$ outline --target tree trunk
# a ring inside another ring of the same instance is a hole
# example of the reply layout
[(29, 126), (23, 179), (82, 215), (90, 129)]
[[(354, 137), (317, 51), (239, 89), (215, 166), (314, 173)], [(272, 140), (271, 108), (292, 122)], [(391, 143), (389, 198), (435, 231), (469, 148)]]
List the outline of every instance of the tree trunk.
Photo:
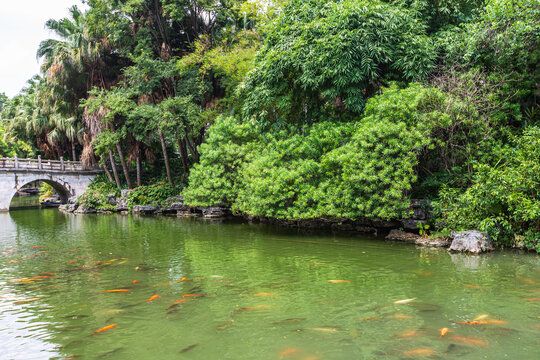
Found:
[(129, 175), (129, 171), (124, 157), (123, 154), (120, 143), (117, 143), (116, 146), (117, 150), (121, 163), (125, 178), (129, 189), (132, 189), (132, 185), (131, 180)]
[(192, 145), (188, 137), (186, 136), (185, 140), (189, 148), (192, 155), (193, 159), (195, 163), (198, 163), (200, 159), (199, 160), (199, 155), (197, 150)]
[(168, 155), (165, 142), (164, 136), (162, 131), (160, 127), (158, 127), (159, 135), (161, 143), (164, 158), (167, 176), (168, 177), (168, 181), (172, 186), (173, 182), (170, 167)]
[(141, 164), (140, 147), (140, 143), (137, 139), (136, 142), (136, 167), (137, 185), (140, 186), (141, 186)]
[(121, 186), (119, 178), (118, 173), (115, 162), (114, 156), (112, 151), (113, 150), (109, 151), (109, 156), (111, 164), (111, 168), (112, 168), (115, 180), (116, 183), (118, 188), (121, 189)]
[(102, 166), (106, 174), (109, 181), (109, 182), (113, 183), (114, 181), (110, 172), (107, 167), (106, 163), (104, 162)]
[(76, 158), (75, 141), (76, 140), (72, 140), (71, 143), (72, 159), (73, 161), (77, 161)]
[(187, 176), (189, 172), (189, 161), (188, 161), (186, 145), (184, 141), (181, 137), (177, 137), (177, 140), (179, 148), (181, 155), (181, 159), (183, 167), (184, 173)]

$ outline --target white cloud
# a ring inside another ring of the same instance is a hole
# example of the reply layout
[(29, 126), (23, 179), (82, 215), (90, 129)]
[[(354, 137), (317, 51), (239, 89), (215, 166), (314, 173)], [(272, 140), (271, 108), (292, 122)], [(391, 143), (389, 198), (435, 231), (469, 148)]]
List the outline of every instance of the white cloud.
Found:
[(26, 81), (39, 72), (39, 65), (35, 55), (40, 41), (54, 36), (43, 26), (49, 18), (58, 19), (68, 16), (68, 7), (75, 5), (82, 9), (86, 7), (78, 0), (18, 0), (14, 1), (6, 0), (0, 0), (0, 93), (4, 92), (10, 97), (16, 95), (25, 85)]

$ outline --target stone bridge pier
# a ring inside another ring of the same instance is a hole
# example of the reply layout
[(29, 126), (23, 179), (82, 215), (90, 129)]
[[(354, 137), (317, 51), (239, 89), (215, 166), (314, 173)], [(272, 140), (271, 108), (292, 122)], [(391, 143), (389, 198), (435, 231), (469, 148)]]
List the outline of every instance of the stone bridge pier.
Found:
[(8, 211), (13, 197), (20, 188), (29, 183), (36, 181), (42, 181), (51, 185), (59, 195), (64, 203), (71, 197), (77, 197), (83, 194), (87, 189), (93, 178), (102, 172), (101, 170), (92, 170), (84, 169), (80, 163), (70, 162), (52, 162), (42, 163), (40, 159), (35, 168), (32, 164), (35, 160), (26, 161), (15, 159), (0, 159), (0, 211)]

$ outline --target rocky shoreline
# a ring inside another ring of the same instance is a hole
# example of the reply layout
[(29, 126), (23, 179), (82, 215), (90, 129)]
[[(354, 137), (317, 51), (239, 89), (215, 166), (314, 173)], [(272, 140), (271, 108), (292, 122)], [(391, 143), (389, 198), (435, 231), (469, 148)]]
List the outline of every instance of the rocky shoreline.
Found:
[(344, 219), (283, 220), (273, 218), (241, 215), (233, 214), (231, 210), (224, 206), (200, 207), (194, 207), (186, 205), (181, 197), (167, 198), (162, 205), (140, 205), (128, 206), (128, 200), (132, 190), (122, 190), (119, 198), (113, 194), (107, 196), (110, 207), (105, 210), (81, 207), (75, 199), (70, 199), (69, 203), (60, 206), (59, 210), (70, 213), (81, 214), (109, 214), (113, 213), (145, 215), (160, 215), (184, 217), (201, 217), (211, 219), (217, 219), (239, 217), (251, 222), (260, 222), (278, 226), (296, 228), (316, 230), (326, 230), (370, 234), (376, 236), (384, 235), (387, 240), (403, 242), (428, 247), (447, 248), (451, 251), (472, 253), (476, 254), (493, 250), (487, 234), (476, 231), (468, 231), (460, 233), (454, 233), (448, 238), (436, 238), (418, 235), (418, 229), (427, 225), (430, 216), (429, 209), (429, 203), (423, 200), (412, 200), (410, 209), (411, 216), (405, 219), (390, 221), (386, 221), (375, 219), (360, 219), (356, 220)]

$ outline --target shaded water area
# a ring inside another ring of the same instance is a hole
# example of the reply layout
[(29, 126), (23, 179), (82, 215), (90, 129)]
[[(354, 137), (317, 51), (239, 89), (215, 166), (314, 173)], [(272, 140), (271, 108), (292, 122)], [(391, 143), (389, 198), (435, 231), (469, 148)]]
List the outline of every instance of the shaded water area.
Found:
[[(445, 250), (433, 250), (366, 237), (325, 234), (307, 234), (255, 224), (160, 217), (139, 217), (115, 215), (67, 215), (54, 210), (24, 210), (0, 215), (0, 346), (2, 359), (43, 359), (54, 358), (103, 359), (405, 359), (413, 358), (452, 359), (532, 359), (540, 357), (540, 261), (536, 255), (502, 250), (486, 256), (449, 255)], [(477, 319), (476, 325), (458, 323)], [(448, 328), (449, 332), (441, 338), (441, 328)], [(97, 330), (116, 324), (107, 330), (94, 334)]]
[(10, 209), (16, 209), (14, 210), (22, 209), (35, 208), (39, 208), (40, 206), (39, 195), (33, 195), (29, 196), (17, 196), (13, 197), (10, 205)]

